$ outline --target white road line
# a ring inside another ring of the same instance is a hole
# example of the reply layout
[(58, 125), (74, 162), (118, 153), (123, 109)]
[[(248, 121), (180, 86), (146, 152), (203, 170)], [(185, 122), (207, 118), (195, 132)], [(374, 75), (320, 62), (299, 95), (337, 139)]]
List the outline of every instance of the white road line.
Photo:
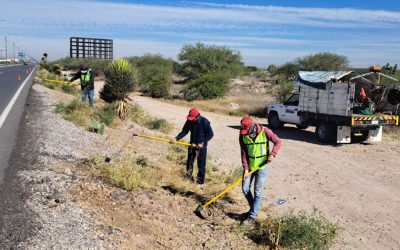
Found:
[(3, 124), (12, 108), (14, 104), (18, 98), (22, 90), (28, 81), (30, 77), (34, 71), (33, 69), (26, 79), (23, 83), (19, 88), (10, 101), (0, 116), (0, 129), (3, 125)]

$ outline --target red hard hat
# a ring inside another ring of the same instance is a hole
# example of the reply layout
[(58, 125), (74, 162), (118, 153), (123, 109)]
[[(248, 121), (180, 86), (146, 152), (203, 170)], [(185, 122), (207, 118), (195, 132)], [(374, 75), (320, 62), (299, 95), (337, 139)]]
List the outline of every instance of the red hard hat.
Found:
[(250, 129), (254, 122), (249, 116), (245, 116), (247, 117), (242, 118), (241, 123), (240, 121), (241, 125), (240, 134), (244, 135), (248, 134), (249, 129)]
[(187, 120), (192, 121), (194, 121), (199, 115), (200, 117), (200, 113), (198, 109), (194, 108), (192, 108), (192, 110), (191, 108), (187, 117)]

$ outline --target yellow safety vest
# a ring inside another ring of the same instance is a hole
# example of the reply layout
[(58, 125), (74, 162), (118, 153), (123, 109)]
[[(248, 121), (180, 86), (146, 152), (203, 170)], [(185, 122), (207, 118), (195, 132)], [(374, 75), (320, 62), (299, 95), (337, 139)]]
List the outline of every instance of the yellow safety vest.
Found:
[(84, 84), (90, 81), (90, 69), (85, 73), (87, 74), (81, 74), (80, 80), (81, 84)]
[(267, 165), (266, 165), (269, 154), (269, 140), (266, 135), (264, 128), (265, 127), (261, 127), (261, 131), (257, 136), (254, 141), (248, 136), (243, 136), (243, 141), (247, 148), (247, 150), (249, 161), (248, 163), (250, 172), (253, 168), (254, 168), (258, 166), (260, 169), (264, 169)]

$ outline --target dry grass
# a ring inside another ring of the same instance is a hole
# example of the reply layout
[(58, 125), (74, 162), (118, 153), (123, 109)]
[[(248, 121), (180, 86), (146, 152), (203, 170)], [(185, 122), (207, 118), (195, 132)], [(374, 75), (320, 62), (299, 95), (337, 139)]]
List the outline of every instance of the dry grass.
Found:
[(164, 119), (157, 118), (151, 116), (141, 108), (138, 104), (133, 104), (129, 109), (129, 116), (132, 121), (140, 125), (153, 130), (158, 130), (164, 133), (168, 133), (173, 129), (173, 125), (169, 123)]
[(290, 214), (285, 215), (279, 218), (270, 218), (257, 222), (255, 227), (241, 227), (239, 230), (244, 233), (257, 244), (267, 246), (273, 249), (329, 249), (332, 245), (337, 237), (339, 232), (339, 226), (328, 221), (322, 214), (315, 210), (311, 215), (301, 212), (298, 215)]
[(161, 185), (161, 179), (162, 173), (160, 169), (151, 164), (147, 158), (143, 156), (135, 157), (130, 156), (120, 159), (113, 159), (108, 163), (101, 163), (101, 161), (92, 160), (93, 165), (100, 170), (103, 178), (110, 184), (117, 187), (122, 188), (126, 190), (133, 190), (141, 188), (148, 189), (154, 189)]
[[(187, 193), (188, 190), (194, 190), (196, 191), (208, 199), (213, 197), (218, 194), (239, 178), (241, 178), (242, 172), (242, 168), (233, 168), (233, 170), (229, 172), (221, 172), (211, 163), (211, 159), (208, 158), (206, 173), (206, 191), (202, 191), (197, 184), (187, 180), (185, 177), (186, 169), (186, 163), (187, 151), (184, 147), (174, 146), (170, 148), (170, 149), (166, 158), (170, 161), (173, 167), (172, 169), (168, 170), (164, 177), (164, 182), (171, 187), (178, 193)], [(233, 202), (241, 196), (240, 192), (231, 191), (222, 198)], [(197, 167), (196, 161), (194, 164), (194, 176), (196, 176)]]
[(190, 102), (180, 99), (168, 99), (164, 101), (179, 106), (196, 107), (203, 111), (212, 112), (220, 114), (235, 116), (239, 116), (250, 115), (254, 116), (265, 117), (265, 108), (267, 104), (273, 102), (272, 97), (267, 95), (262, 95), (251, 93), (246, 93), (239, 96), (228, 96), (228, 97), (210, 100), (198, 100)]
[(109, 127), (113, 127), (118, 123), (116, 109), (117, 108), (115, 104), (101, 103), (96, 103), (96, 107), (92, 108), (87, 105), (83, 103), (78, 98), (68, 103), (60, 102), (56, 105), (56, 112), (61, 114), (64, 119), (72, 122), (77, 125), (89, 130), (90, 128), (91, 119), (93, 118)]

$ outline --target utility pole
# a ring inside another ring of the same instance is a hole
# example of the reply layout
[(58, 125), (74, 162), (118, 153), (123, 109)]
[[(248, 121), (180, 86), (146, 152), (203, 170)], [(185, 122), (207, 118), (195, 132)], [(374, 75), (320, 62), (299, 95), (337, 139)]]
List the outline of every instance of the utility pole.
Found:
[(7, 36), (5, 36), (5, 53), (6, 59), (5, 57), (6, 61), (8, 59), (7, 50)]
[(13, 55), (14, 61), (16, 58), (16, 54), (15, 47), (15, 43), (13, 43)]

